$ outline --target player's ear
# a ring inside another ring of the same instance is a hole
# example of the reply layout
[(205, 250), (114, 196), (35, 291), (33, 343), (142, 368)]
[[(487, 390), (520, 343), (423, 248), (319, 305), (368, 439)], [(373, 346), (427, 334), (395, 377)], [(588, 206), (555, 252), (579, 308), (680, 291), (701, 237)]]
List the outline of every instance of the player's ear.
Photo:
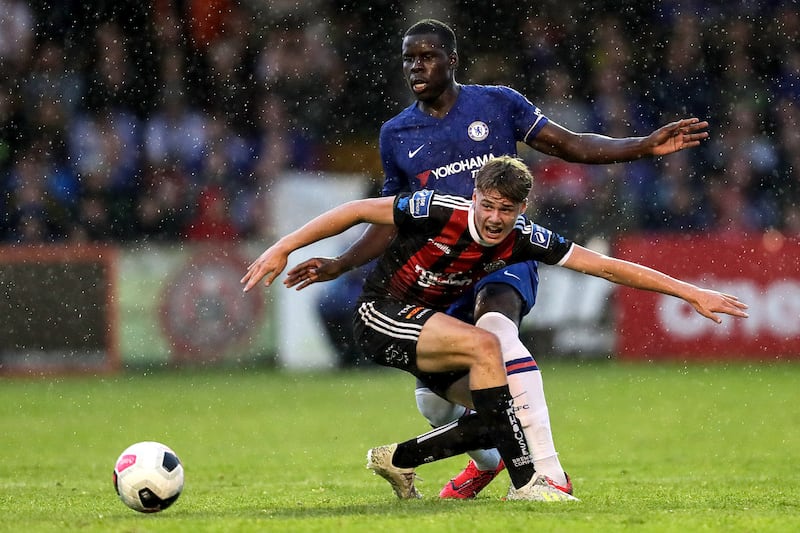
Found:
[(454, 51), (449, 54), (449, 67), (451, 68), (455, 68), (457, 67), (459, 62), (459, 58), (457, 52)]

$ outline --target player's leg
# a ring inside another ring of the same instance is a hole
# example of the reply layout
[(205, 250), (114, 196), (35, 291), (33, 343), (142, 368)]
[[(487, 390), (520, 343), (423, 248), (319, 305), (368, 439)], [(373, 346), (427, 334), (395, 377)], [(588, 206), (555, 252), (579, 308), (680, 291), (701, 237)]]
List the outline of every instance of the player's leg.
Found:
[[(563, 490), (572, 493), (572, 486), (559, 461), (553, 441), (541, 374), (531, 354), (518, 338), (518, 326), (522, 316), (526, 315), (534, 305), (538, 286), (538, 275), (536, 262), (510, 266), (486, 277), (474, 288), (478, 296), (466, 295), (449, 310), (448, 314), (471, 321), (476, 317), (480, 320), (476, 325), (496, 334), (500, 340), (511, 392), (515, 399), (515, 407), (531, 442), (536, 471), (544, 474)], [(442, 498), (472, 498), (489, 483), (503, 467), (495, 450), (475, 450), (468, 452), (471, 459), (465, 470), (451, 480), (439, 493)], [(436, 428), (463, 416), (463, 409), (446, 401), (428, 390), (418, 386), (416, 393), (418, 409)]]
[[(494, 446), (496, 433), (475, 413), (471, 413), (449, 424), (404, 442), (376, 447), (368, 452), (368, 467), (389, 480), (398, 496), (402, 498), (420, 497), (413, 487), (414, 470), (418, 465), (454, 456), (474, 448)], [(571, 495), (563, 491), (544, 476), (537, 473), (528, 483), (521, 487), (510, 486), (507, 498), (512, 500), (559, 501), (576, 500)], [(469, 403), (469, 389), (464, 378), (455, 382), (444, 393), (440, 392), (444, 384), (452, 382), (452, 375), (439, 376), (429, 375), (425, 378), (434, 378), (429, 387), (445, 395), (455, 403)]]
[[(504, 468), (504, 464), (497, 449), (492, 446), (487, 449), (473, 449), (466, 452), (470, 459), (467, 466), (463, 471), (446, 483), (439, 493), (439, 498), (454, 499), (468, 499), (473, 498), (495, 478)], [(460, 404), (446, 400), (418, 381), (415, 393), (418, 410), (426, 417), (433, 428), (442, 427), (461, 418), (474, 411)]]
[(519, 432), (520, 423), (514, 412), (513, 400), (507, 385), (507, 379), (499, 344), (496, 336), (442, 313), (437, 313), (425, 325), (420, 333), (417, 345), (417, 366), (421, 372), (431, 373), (469, 368), (469, 388), (473, 406), (479, 418), (493, 437), (495, 446), (507, 467), (514, 487), (522, 487), (533, 477), (534, 472), (529, 448), (524, 433)]
[(516, 413), (522, 424), (531, 448), (536, 471), (547, 476), (558, 486), (571, 493), (571, 484), (560, 463), (554, 444), (541, 373), (534, 358), (519, 338), (519, 324), (522, 316), (526, 315), (534, 305), (538, 286), (538, 274), (535, 263), (528, 263), (511, 265), (500, 272), (484, 279), (478, 289), (475, 308), (476, 326), (494, 333), (499, 339), (508, 378), (509, 388), (514, 398)]
[[(514, 413), (513, 401), (509, 392), (498, 340), (495, 335), (441, 313), (436, 313), (424, 308), (410, 309), (399, 302), (366, 302), (359, 306), (354, 329), (360, 345), (377, 363), (400, 368), (418, 375), (422, 373), (437, 373), (468, 370), (469, 388), (472, 402), (482, 424), (494, 437), (494, 442), (506, 464), (514, 487), (522, 487), (531, 480), (534, 472), (525, 436), (519, 429), (519, 422)], [(425, 462), (425, 456), (418, 456), (419, 464)]]
[[(480, 449), (470, 450), (466, 452), (470, 459), (466, 469), (447, 483), (441, 490), (439, 494), (440, 498), (455, 498), (460, 499), (473, 498), (486, 486), (505, 468), (498, 451), (494, 447), (487, 449)], [(425, 385), (418, 379), (416, 384), (415, 395), (417, 407), (420, 412), (434, 428), (445, 426), (473, 411), (459, 403), (451, 402), (442, 398), (441, 394), (433, 391)], [(468, 323), (472, 323), (475, 303), (475, 291), (467, 291), (446, 313)]]
[[(452, 402), (444, 398), (432, 390), (418, 379), (415, 390), (415, 397), (418, 410), (428, 421), (432, 428), (436, 428), (444, 426), (472, 412), (471, 409), (461, 404)], [(471, 450), (467, 452), (478, 470), (496, 472), (501, 462), (500, 456), (495, 448), (485, 449)]]

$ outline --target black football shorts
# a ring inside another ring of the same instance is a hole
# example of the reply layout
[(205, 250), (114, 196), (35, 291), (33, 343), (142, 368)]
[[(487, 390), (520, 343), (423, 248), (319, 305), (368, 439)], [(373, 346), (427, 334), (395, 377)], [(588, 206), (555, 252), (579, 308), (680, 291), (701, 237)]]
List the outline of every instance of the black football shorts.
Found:
[(462, 377), (468, 374), (468, 370), (433, 373), (422, 372), (417, 366), (416, 345), (423, 326), (436, 311), (422, 306), (412, 305), (393, 299), (383, 299), (362, 302), (358, 305), (354, 318), (354, 334), (355, 340), (364, 354), (377, 364), (400, 369), (412, 374), (434, 392), (442, 396), (449, 386)]

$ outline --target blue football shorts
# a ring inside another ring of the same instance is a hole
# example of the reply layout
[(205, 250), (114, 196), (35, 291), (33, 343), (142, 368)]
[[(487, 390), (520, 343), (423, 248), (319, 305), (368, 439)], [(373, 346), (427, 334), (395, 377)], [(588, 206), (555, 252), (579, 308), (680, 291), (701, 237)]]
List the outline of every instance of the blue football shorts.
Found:
[(491, 273), (470, 288), (467, 292), (448, 308), (447, 314), (469, 323), (474, 323), (474, 308), (477, 295), (484, 286), (491, 283), (504, 284), (513, 287), (523, 300), (521, 318), (529, 313), (535, 304), (539, 281), (538, 272), (538, 264), (535, 260), (526, 262), (512, 264)]

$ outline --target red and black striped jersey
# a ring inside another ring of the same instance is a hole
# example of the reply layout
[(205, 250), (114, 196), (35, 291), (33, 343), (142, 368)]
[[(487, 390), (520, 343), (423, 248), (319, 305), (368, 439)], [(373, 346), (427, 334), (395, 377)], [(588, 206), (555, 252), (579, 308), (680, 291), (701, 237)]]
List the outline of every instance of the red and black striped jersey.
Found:
[(370, 300), (391, 296), (406, 303), (444, 310), (463, 294), (465, 290), (488, 274), (508, 264), (534, 260), (549, 264), (556, 264), (564, 258), (572, 246), (572, 242), (546, 228), (533, 223), (524, 215), (520, 215), (511, 234), (502, 242), (494, 246), (482, 245), (474, 226), (471, 200), (458, 196), (439, 194), (429, 189), (397, 195), (394, 204), (394, 220), (398, 233), (392, 244), (383, 254), (366, 280), (361, 300)]

